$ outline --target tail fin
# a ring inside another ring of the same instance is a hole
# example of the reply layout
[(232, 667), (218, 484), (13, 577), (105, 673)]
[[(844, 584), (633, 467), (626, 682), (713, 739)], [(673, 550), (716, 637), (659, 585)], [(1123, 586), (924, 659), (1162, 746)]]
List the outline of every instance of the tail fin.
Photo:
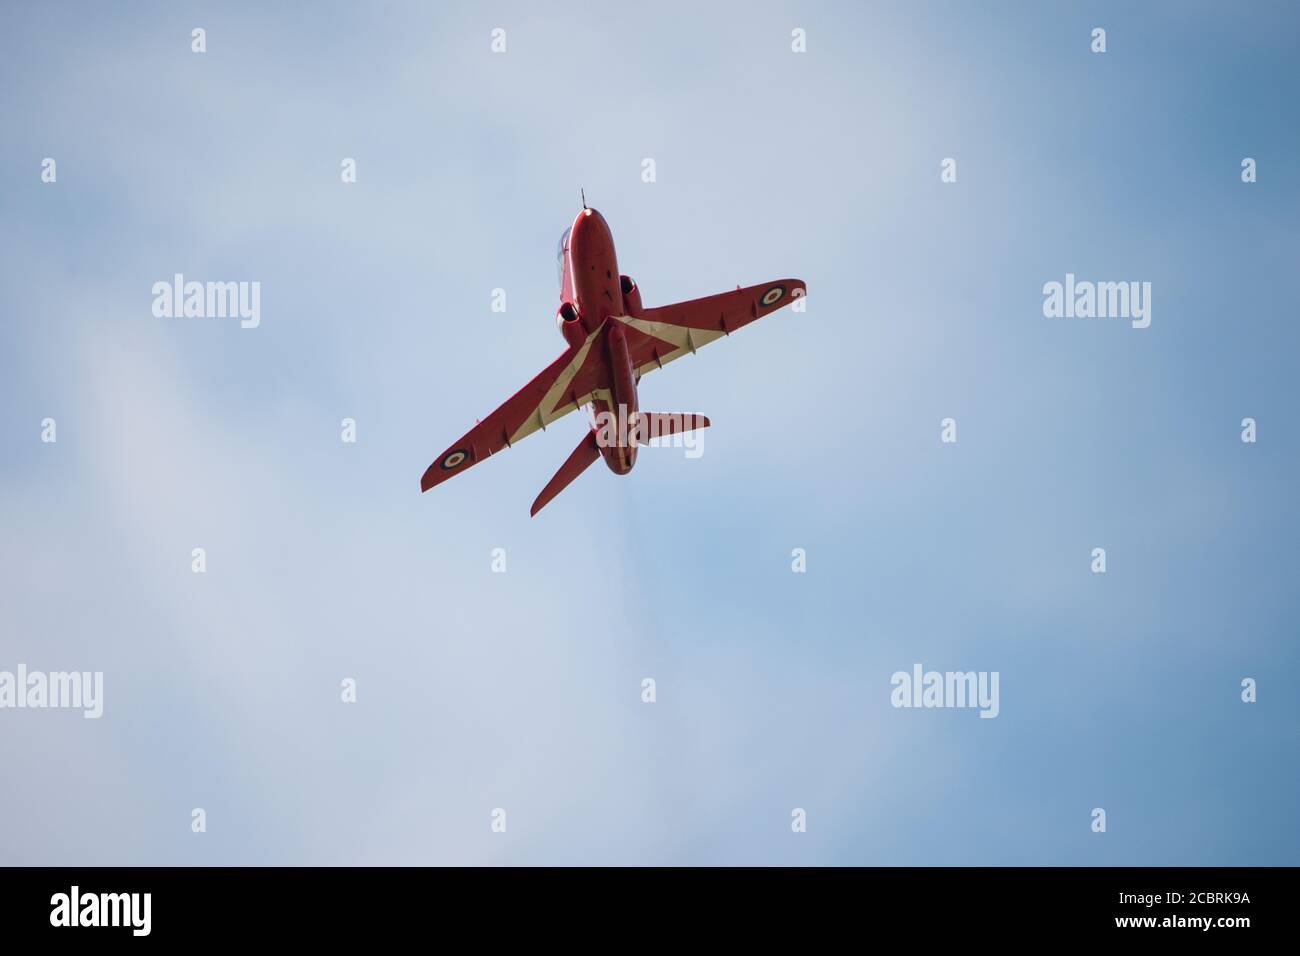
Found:
[(576, 478), (600, 457), (600, 453), (595, 430), (590, 430), (538, 496), (531, 507), (530, 516), (534, 516)]
[(650, 437), (661, 437), (685, 432), (710, 426), (710, 420), (705, 416), (692, 413), (667, 413), (639, 412), (640, 444), (648, 444)]

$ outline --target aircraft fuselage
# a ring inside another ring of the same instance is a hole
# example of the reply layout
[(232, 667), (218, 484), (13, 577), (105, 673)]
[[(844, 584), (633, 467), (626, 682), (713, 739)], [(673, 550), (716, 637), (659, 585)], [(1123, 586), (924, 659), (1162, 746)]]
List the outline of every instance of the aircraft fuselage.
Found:
[[(619, 271), (612, 234), (604, 217), (595, 209), (585, 208), (579, 212), (561, 245), (561, 294), (562, 314), (566, 303), (576, 310), (577, 318), (567, 323), (561, 317), (561, 331), (569, 341), (571, 335), (597, 335), (591, 347), (602, 349), (610, 370), (612, 402), (598, 397), (589, 404), (594, 419), (606, 412), (619, 422), (634, 422), (638, 409), (637, 376), (629, 355), (625, 333), (620, 323), (607, 321), (610, 316), (632, 314), (623, 294), (624, 283)], [(610, 470), (620, 475), (629, 473), (635, 465), (637, 445), (623, 428), (614, 429), (615, 441), (601, 441), (600, 452)], [(580, 322), (581, 330), (564, 327)]]

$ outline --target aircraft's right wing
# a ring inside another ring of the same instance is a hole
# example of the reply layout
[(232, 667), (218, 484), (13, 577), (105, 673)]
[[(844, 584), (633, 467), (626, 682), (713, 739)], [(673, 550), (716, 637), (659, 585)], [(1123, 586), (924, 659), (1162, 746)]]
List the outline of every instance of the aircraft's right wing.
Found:
[(628, 336), (629, 351), (638, 376), (662, 366), (791, 303), (806, 294), (806, 283), (797, 279), (780, 279), (711, 296), (660, 307), (644, 309), (639, 317), (614, 317), (642, 335)]
[(598, 347), (600, 329), (582, 343), (569, 348), (519, 391), (438, 456), (421, 477), (421, 491), (425, 491), (538, 430), (601, 395), (608, 389), (607, 366)]

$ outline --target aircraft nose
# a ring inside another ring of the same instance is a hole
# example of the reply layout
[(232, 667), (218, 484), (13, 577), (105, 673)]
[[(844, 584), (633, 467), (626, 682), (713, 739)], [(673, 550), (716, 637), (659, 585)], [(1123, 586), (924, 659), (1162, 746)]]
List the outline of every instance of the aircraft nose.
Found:
[(586, 207), (576, 217), (571, 230), (571, 241), (575, 249), (586, 245), (600, 243), (608, 239), (609, 235), (608, 227), (602, 215), (595, 208)]

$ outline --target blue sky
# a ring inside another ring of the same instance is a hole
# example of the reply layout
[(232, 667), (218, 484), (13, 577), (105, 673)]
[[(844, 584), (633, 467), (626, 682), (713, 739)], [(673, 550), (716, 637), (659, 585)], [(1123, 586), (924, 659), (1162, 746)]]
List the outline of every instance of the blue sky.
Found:
[[(660, 4), (656, 5), (398, 4), (306, 6), (11, 4), (1, 13), (0, 462), (1, 669), (104, 671), (104, 715), (0, 709), (0, 863), (1296, 864), (1299, 860), (1296, 423), (1297, 13), (1283, 4)], [(653, 306), (793, 274), (809, 283), (806, 313), (781, 312), (642, 381), (642, 408), (709, 414), (703, 457), (647, 450), (626, 479), (594, 467), (533, 520), (527, 507), (583, 433), (573, 417), (423, 496), (417, 482), (431, 458), (560, 353), (553, 245), (578, 208), (579, 187), (612, 225), (621, 264)], [(1000, 714), (891, 708), (889, 676), (913, 666), (1000, 672)], [(193, 279), (261, 282), (261, 326), (152, 316), (151, 284), (180, 272)], [(1077, 277), (1152, 282), (1152, 324), (1044, 318), (1042, 286)], [(1258, 183), (1240, 182), (1241, 158), (1257, 159)], [(1241, 678), (1258, 680), (1258, 702), (1240, 702)], [(1092, 548), (1107, 549), (1107, 574), (1090, 573)], [(357, 159), (358, 182), (340, 183), (342, 158)], [(207, 549), (208, 572), (190, 573), (192, 548)], [(342, 418), (357, 420), (357, 444), (339, 441)], [(507, 53), (489, 52), (492, 28), (507, 30)], [(57, 419), (58, 443), (39, 441), (43, 418)], [(57, 159), (57, 183), (40, 182), (42, 158)], [(208, 53), (190, 52), (192, 28), (206, 29)], [(957, 159), (958, 182), (940, 183), (943, 158)], [(1245, 416), (1258, 420), (1258, 442), (1240, 442)], [(791, 549), (807, 550), (807, 573), (791, 573)], [(1106, 808), (1107, 833), (1090, 831), (1092, 808)], [(506, 549), (507, 573), (491, 573), (491, 549)], [(794, 807), (808, 811), (807, 833), (790, 832)], [(193, 807), (207, 811), (207, 833), (190, 832)], [(1096, 26), (1107, 29), (1107, 53), (1088, 49)], [(807, 53), (790, 52), (793, 28), (807, 30)], [(357, 704), (338, 700), (346, 677), (357, 680)], [(957, 443), (939, 442), (945, 417), (957, 420)], [(507, 289), (507, 312), (490, 311), (492, 289)], [(657, 702), (641, 703), (642, 678), (656, 679)]]

